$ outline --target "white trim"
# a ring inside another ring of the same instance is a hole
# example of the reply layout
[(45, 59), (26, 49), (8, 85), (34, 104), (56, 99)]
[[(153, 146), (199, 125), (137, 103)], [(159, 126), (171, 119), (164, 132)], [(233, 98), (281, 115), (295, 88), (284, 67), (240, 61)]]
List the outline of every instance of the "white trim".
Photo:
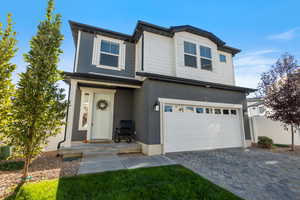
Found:
[(79, 71), (78, 70), (78, 60), (79, 52), (81, 37), (81, 30), (78, 31), (77, 46), (76, 51), (75, 66), (75, 72)]
[(82, 92), (96, 93), (103, 94), (101, 93), (110, 94), (115, 94), (116, 92), (116, 90), (114, 89), (108, 89), (96, 88), (84, 87), (80, 87), (80, 90), (84, 91)]
[[(125, 63), (126, 49), (124, 41), (111, 38), (103, 36), (97, 35), (96, 36), (94, 39), (93, 50), (92, 64), (99, 68), (107, 69), (112, 70), (116, 70), (118, 71), (125, 70)], [(110, 54), (112, 53), (102, 52), (109, 55), (119, 56), (118, 57), (118, 67), (107, 66), (103, 65), (100, 64), (100, 58), (101, 50), (100, 48), (101, 40), (105, 40), (111, 42), (113, 42), (119, 44), (119, 54)]]
[(110, 130), (111, 137), (112, 139), (113, 123), (114, 105), (114, 98), (116, 91), (115, 89), (106, 89), (94, 88), (84, 87), (80, 87), (80, 89), (82, 92), (83, 93), (89, 93), (90, 95), (88, 108), (90, 112), (88, 112), (88, 125), (86, 131), (87, 129), (87, 140), (90, 140), (92, 135), (92, 126), (93, 114), (94, 110), (93, 109), (94, 95), (97, 94), (107, 94), (111, 95), (112, 108), (111, 111), (111, 123)]
[(224, 103), (210, 102), (196, 101), (184, 100), (176, 99), (162, 98), (158, 98), (158, 101), (162, 103), (172, 104), (189, 105), (201, 106), (214, 107), (235, 108), (239, 109), (243, 107), (242, 106), (241, 104), (234, 104)]
[(243, 111), (242, 106), (241, 104), (218, 103), (214, 102), (207, 102), (195, 101), (185, 100), (175, 99), (161, 98), (157, 98), (160, 103), (160, 139), (162, 147), (161, 148), (162, 154), (165, 154), (165, 146), (166, 140), (165, 135), (166, 131), (164, 115), (164, 110), (165, 104), (175, 104), (184, 105), (201, 106), (227, 108), (233, 108), (238, 109), (240, 120), (241, 133), (242, 145), (244, 148), (247, 147), (245, 136), (244, 123)]
[(73, 129), (73, 123), (75, 111), (75, 102), (76, 98), (77, 84), (77, 80), (71, 80), (70, 83), (70, 100), (67, 122), (66, 126), (67, 130), (66, 135), (66, 140), (64, 145), (65, 147), (69, 147), (71, 146), (71, 142)]
[(141, 86), (138, 86), (126, 84), (110, 83), (108, 82), (94, 81), (78, 80), (78, 82), (83, 83), (88, 83), (98, 85), (113, 86), (117, 86), (131, 88), (141, 88)]
[(243, 146), (245, 148), (247, 147), (245, 134), (244, 123), (244, 119), (243, 110), (241, 107), (239, 110), (240, 114), (239, 112), (241, 124), (242, 140)]

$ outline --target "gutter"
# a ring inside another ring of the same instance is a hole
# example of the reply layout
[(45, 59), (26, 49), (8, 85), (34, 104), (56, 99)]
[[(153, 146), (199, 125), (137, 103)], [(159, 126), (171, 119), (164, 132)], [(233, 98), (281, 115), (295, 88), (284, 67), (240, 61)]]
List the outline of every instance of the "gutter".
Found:
[(136, 75), (145, 77), (153, 80), (157, 80), (161, 81), (177, 83), (182, 84), (198, 86), (209, 88), (221, 89), (247, 93), (255, 92), (257, 90), (255, 89), (247, 88), (243, 87), (228, 85), (221, 84), (219, 83), (215, 83), (202, 81), (191, 79), (170, 76), (152, 73), (144, 72), (136, 72)]

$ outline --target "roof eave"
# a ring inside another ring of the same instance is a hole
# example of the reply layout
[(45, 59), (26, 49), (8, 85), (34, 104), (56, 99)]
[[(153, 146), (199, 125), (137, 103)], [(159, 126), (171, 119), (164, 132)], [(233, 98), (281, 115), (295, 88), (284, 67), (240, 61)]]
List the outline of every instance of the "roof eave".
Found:
[(204, 87), (211, 88), (219, 89), (236, 91), (246, 93), (248, 94), (257, 90), (255, 89), (228, 85), (216, 83), (201, 81), (190, 79), (175, 77), (157, 74), (144, 72), (136, 72), (136, 75), (146, 77), (150, 79), (154, 79), (164, 81), (173, 82), (182, 84), (193, 85)]

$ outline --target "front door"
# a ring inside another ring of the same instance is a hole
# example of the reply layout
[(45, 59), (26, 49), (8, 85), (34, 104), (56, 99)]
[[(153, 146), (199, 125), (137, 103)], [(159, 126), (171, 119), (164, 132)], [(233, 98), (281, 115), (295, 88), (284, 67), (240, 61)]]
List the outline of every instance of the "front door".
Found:
[(113, 96), (110, 94), (100, 94), (96, 93), (94, 94), (93, 103), (93, 109), (92, 124), (91, 139), (107, 139), (111, 140), (112, 138), (112, 129), (113, 109)]

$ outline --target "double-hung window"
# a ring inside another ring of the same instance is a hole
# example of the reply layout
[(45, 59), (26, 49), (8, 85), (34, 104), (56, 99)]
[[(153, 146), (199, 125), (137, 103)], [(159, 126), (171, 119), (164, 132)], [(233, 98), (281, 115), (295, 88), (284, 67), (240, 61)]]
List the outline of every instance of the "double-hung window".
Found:
[(212, 71), (212, 60), (211, 49), (209, 47), (201, 46), (200, 47), (200, 57), (201, 69), (205, 70)]
[(196, 44), (184, 41), (184, 60), (185, 66), (197, 68), (197, 59)]
[(117, 40), (112, 38), (101, 36), (97, 36), (94, 38), (94, 42), (92, 64), (100, 68), (112, 70), (125, 70), (125, 53), (126, 47), (125, 43), (121, 40)]
[(119, 65), (119, 58), (120, 48), (119, 44), (114, 42), (103, 40), (101, 40), (100, 55), (100, 65), (112, 67), (118, 67)]

